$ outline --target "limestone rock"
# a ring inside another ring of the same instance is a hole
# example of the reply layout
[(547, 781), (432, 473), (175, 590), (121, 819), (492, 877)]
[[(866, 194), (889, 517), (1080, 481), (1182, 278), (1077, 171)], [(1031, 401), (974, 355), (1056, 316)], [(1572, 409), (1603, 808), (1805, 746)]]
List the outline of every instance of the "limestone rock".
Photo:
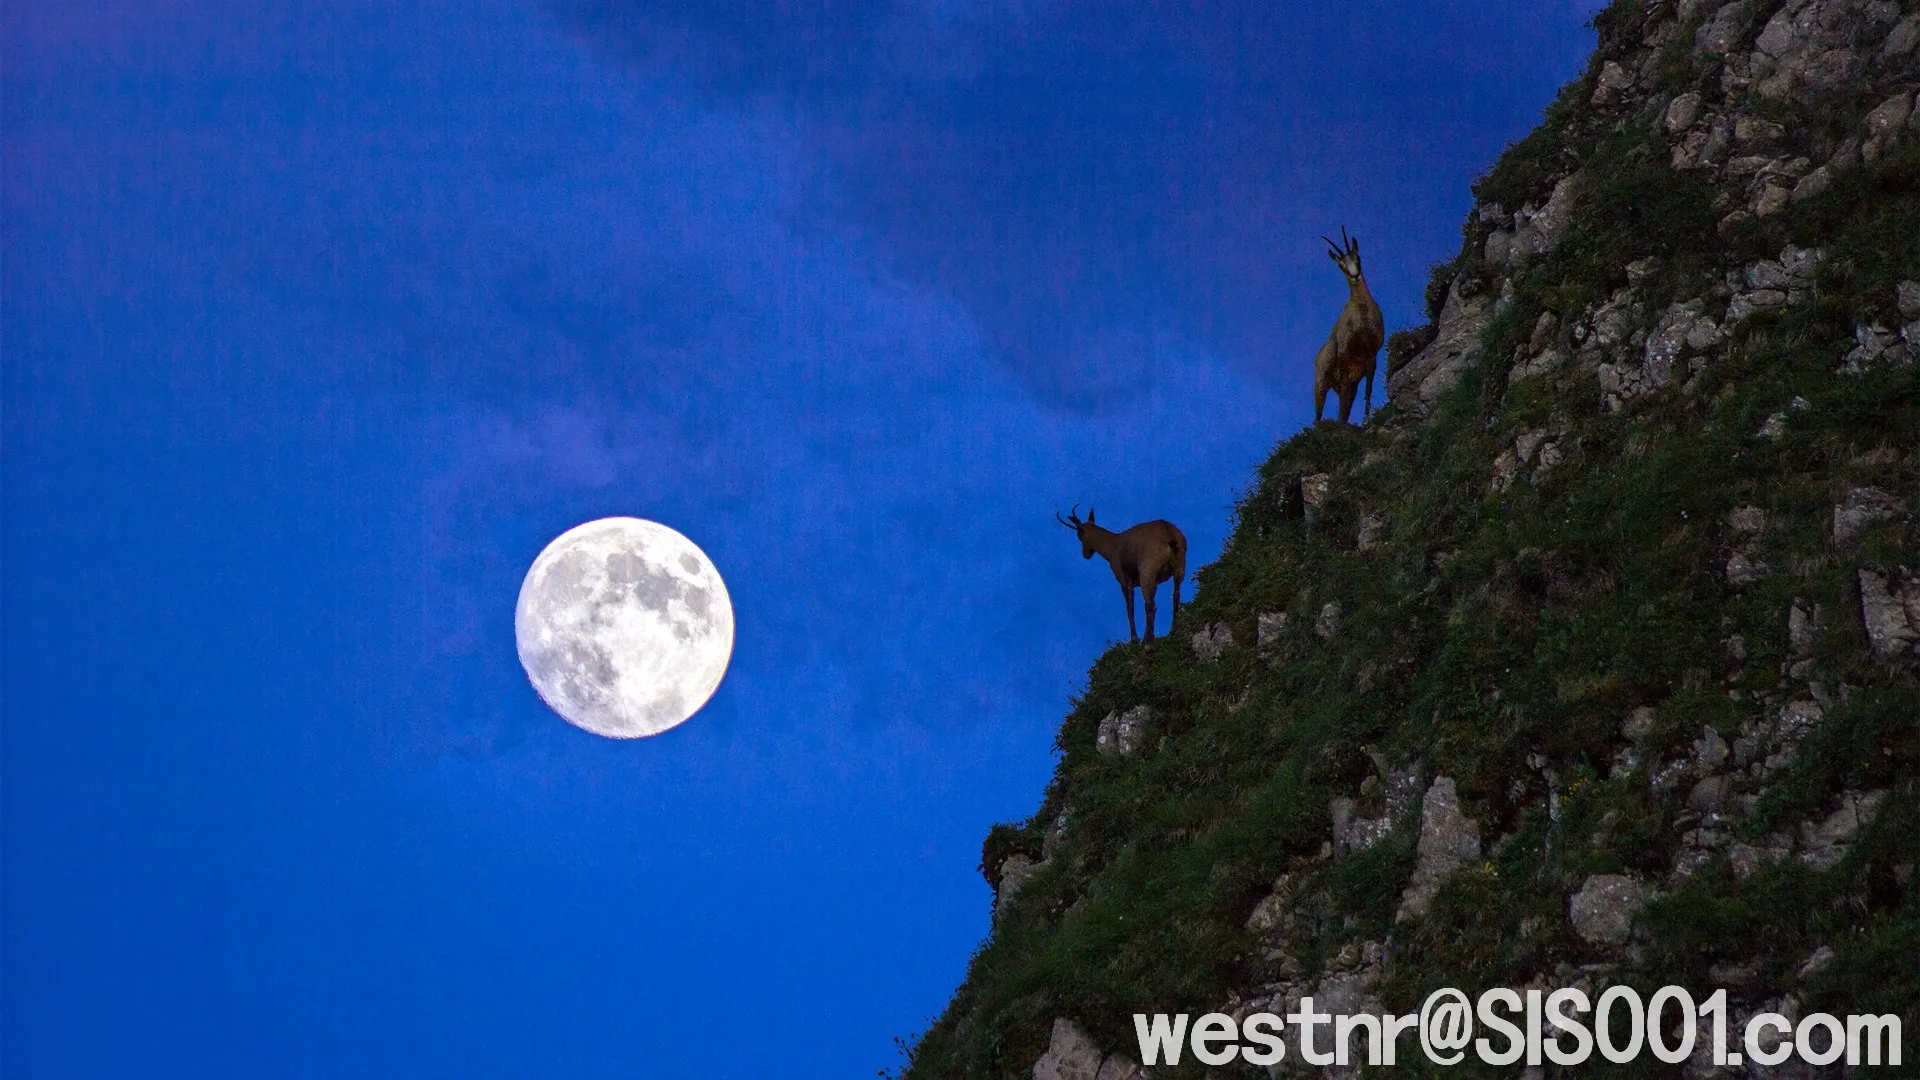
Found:
[(1622, 65), (1615, 61), (1606, 61), (1596, 81), (1596, 88), (1592, 96), (1592, 103), (1597, 106), (1604, 106), (1616, 103), (1624, 98), (1625, 94), (1633, 85), (1633, 77)]
[(1704, 814), (1714, 810), (1721, 805), (1727, 794), (1729, 785), (1727, 778), (1722, 776), (1707, 776), (1697, 782), (1687, 796), (1687, 805), (1691, 809)]
[(1014, 895), (1034, 874), (1046, 865), (1045, 859), (1037, 862), (1026, 855), (1017, 853), (1007, 857), (1001, 865), (999, 880), (995, 893), (993, 913), (996, 920), (1003, 916)]
[(1246, 925), (1249, 930), (1257, 934), (1266, 935), (1276, 934), (1286, 929), (1292, 923), (1292, 875), (1284, 874), (1277, 878), (1269, 895), (1262, 899), (1248, 918)]
[(1577, 172), (1560, 180), (1555, 186), (1545, 206), (1528, 217), (1525, 223), (1510, 232), (1497, 232), (1503, 239), (1496, 241), (1490, 236), (1486, 254), (1489, 260), (1498, 263), (1510, 262), (1514, 257), (1540, 255), (1556, 247), (1573, 219), (1582, 175)]
[(1742, 843), (1733, 843), (1727, 850), (1729, 865), (1737, 878), (1744, 879), (1768, 864), (1778, 862), (1785, 858), (1790, 845), (1786, 837), (1778, 833), (1768, 836), (1759, 846)]
[(1796, 741), (1824, 718), (1824, 710), (1817, 701), (1797, 700), (1784, 705), (1779, 714), (1774, 735), (1775, 743)]
[(1315, 633), (1323, 639), (1329, 639), (1338, 632), (1342, 613), (1342, 606), (1337, 602), (1329, 602), (1322, 607), (1315, 624)]
[(1363, 553), (1375, 550), (1386, 528), (1386, 516), (1376, 511), (1370, 511), (1363, 514), (1356, 531), (1356, 549)]
[(1768, 182), (1762, 185), (1755, 197), (1752, 206), (1752, 210), (1756, 218), (1764, 219), (1775, 215), (1790, 207), (1792, 200), (1792, 193), (1797, 184), (1789, 185)]
[(1745, 553), (1736, 551), (1729, 555), (1725, 568), (1725, 578), (1729, 585), (1736, 587), (1746, 587), (1758, 583), (1765, 575), (1767, 568), (1765, 564), (1753, 562)]
[(1332, 822), (1333, 842), (1336, 854), (1345, 855), (1365, 850), (1381, 840), (1391, 830), (1392, 822), (1391, 817), (1365, 818), (1357, 816), (1355, 799), (1339, 795), (1330, 800), (1329, 810)]
[(1202, 663), (1212, 663), (1217, 661), (1234, 642), (1230, 627), (1226, 622), (1213, 622), (1192, 636), (1191, 645), (1195, 655)]
[(1848, 490), (1839, 504), (1835, 505), (1832, 512), (1832, 535), (1835, 546), (1843, 551), (1855, 550), (1863, 532), (1872, 525), (1898, 518), (1904, 513), (1905, 507), (1902, 501), (1877, 487), (1859, 487)]
[(1735, 296), (1730, 302), (1726, 315), (1726, 323), (1735, 323), (1743, 320), (1758, 312), (1767, 311), (1778, 311), (1786, 306), (1788, 299), (1786, 292), (1775, 289), (1758, 289)]
[(1065, 839), (1069, 820), (1069, 813), (1064, 811), (1058, 814), (1045, 833), (1042, 842), (1042, 861), (1049, 860)]
[(1320, 514), (1331, 492), (1331, 477), (1324, 473), (1304, 475), (1300, 478), (1302, 502), (1307, 531), (1311, 532), (1319, 519)]
[(1138, 705), (1123, 712), (1110, 712), (1099, 724), (1096, 735), (1096, 747), (1102, 754), (1117, 754), (1126, 756), (1136, 752), (1144, 739), (1145, 729), (1151, 717), (1151, 711), (1147, 705)]
[(1891, 329), (1877, 322), (1855, 325), (1855, 347), (1846, 355), (1840, 368), (1842, 373), (1857, 375), (1876, 365), (1883, 363), (1906, 363), (1912, 360), (1912, 352), (1908, 346), (1906, 334)]
[(1622, 722), (1621, 733), (1624, 738), (1630, 741), (1636, 741), (1642, 738), (1650, 731), (1657, 716), (1656, 710), (1650, 706), (1642, 705), (1630, 710)]
[(1809, 31), (1805, 23), (1797, 23), (1794, 17), (1796, 8), (1805, 8), (1805, 4), (1791, 4), (1773, 16), (1755, 41), (1756, 50), (1771, 58), (1777, 59), (1788, 54)]
[(1461, 811), (1455, 781), (1451, 777), (1437, 776), (1422, 801), (1421, 828), (1417, 849), (1417, 862), (1396, 916), (1398, 922), (1424, 915), (1446, 878), (1461, 865), (1480, 857), (1481, 845), (1479, 826)]
[(1467, 284), (1457, 279), (1450, 288), (1434, 339), (1388, 378), (1388, 397), (1392, 404), (1404, 412), (1416, 415), (1424, 414), (1439, 397), (1478, 356), (1480, 333), (1490, 315), (1494, 298), (1481, 290), (1464, 291)]
[(1796, 203), (1823, 193), (1832, 187), (1833, 179), (1833, 172), (1830, 166), (1824, 165), (1815, 168), (1797, 182), (1790, 194), (1790, 201)]
[(1883, 64), (1902, 59), (1915, 50), (1916, 45), (1920, 45), (1920, 13), (1901, 20), (1889, 33), (1878, 52), (1878, 58)]
[(1696, 53), (1724, 54), (1730, 51), (1751, 24), (1753, 17), (1753, 10), (1750, 4), (1736, 2), (1723, 5), (1712, 19), (1705, 24), (1696, 32), (1694, 44)]
[(1815, 640), (1816, 622), (1814, 615), (1802, 601), (1795, 599), (1790, 605), (1788, 616), (1788, 639), (1790, 656), (1797, 660), (1812, 657)]
[(1863, 623), (1874, 655), (1883, 660), (1912, 655), (1920, 635), (1920, 584), (1910, 579), (1902, 581), (1877, 570), (1863, 569), (1858, 572), (1858, 584)]
[(1666, 131), (1671, 134), (1683, 131), (1691, 127), (1699, 116), (1703, 101), (1702, 96), (1697, 92), (1688, 92), (1678, 96), (1670, 102), (1663, 116), (1662, 122)]
[(1862, 158), (1870, 164), (1876, 162), (1900, 140), (1913, 108), (1913, 95), (1902, 93), (1888, 98), (1869, 113), (1865, 121), (1867, 136), (1861, 148)]
[(1742, 277), (1749, 289), (1758, 290), (1786, 290), (1795, 282), (1783, 261), (1770, 259), (1760, 261), (1743, 268)]
[(1742, 116), (1735, 121), (1734, 138), (1736, 144), (1746, 147), (1758, 147), (1770, 145), (1780, 140), (1786, 133), (1784, 126), (1776, 122), (1753, 116)]
[(1850, 791), (1842, 794), (1839, 807), (1818, 823), (1803, 823), (1800, 832), (1800, 861), (1818, 870), (1825, 870), (1837, 864), (1846, 854), (1856, 836), (1872, 819), (1887, 792), (1883, 791), (1862, 792)]
[(1695, 755), (1698, 766), (1702, 771), (1711, 772), (1720, 768), (1727, 760), (1731, 752), (1728, 746), (1715, 729), (1710, 726), (1703, 728), (1702, 738), (1695, 741)]
[(1645, 887), (1626, 875), (1606, 874), (1590, 876), (1569, 902), (1569, 919), (1575, 931), (1583, 940), (1596, 945), (1624, 945), (1629, 938), (1634, 918), (1645, 905), (1647, 898)]
[(1896, 292), (1898, 309), (1902, 317), (1907, 320), (1920, 319), (1920, 282), (1904, 281), (1897, 286)]
[(1284, 637), (1291, 617), (1285, 612), (1263, 612), (1257, 617), (1256, 644), (1261, 651), (1265, 651), (1278, 645)]
[(1032, 1072), (1033, 1080), (1099, 1080), (1104, 1055), (1088, 1035), (1070, 1019), (1058, 1018), (1054, 1021), (1049, 1048), (1035, 1061)]
[(1834, 951), (1830, 946), (1821, 945), (1800, 964), (1796, 973), (1796, 977), (1803, 980), (1810, 979), (1831, 964), (1835, 957)]

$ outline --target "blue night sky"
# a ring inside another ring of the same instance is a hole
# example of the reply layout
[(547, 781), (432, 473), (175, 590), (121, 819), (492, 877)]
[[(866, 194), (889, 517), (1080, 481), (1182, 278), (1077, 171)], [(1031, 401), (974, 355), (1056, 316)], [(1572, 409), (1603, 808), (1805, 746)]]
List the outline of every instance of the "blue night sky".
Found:
[[(4, 13), (4, 851), (0, 1071), (10, 1078), (869, 1077), (943, 1006), (988, 926), (988, 889), (974, 868), (986, 828), (1036, 808), (1068, 697), (1125, 620), (1114, 583), (1051, 518), (1076, 501), (1116, 524), (1165, 515), (1186, 528), (1197, 566), (1219, 550), (1233, 499), (1269, 448), (1309, 418), (1310, 360), (1346, 293), (1316, 236), (1351, 228), (1392, 327), (1416, 322), (1427, 266), (1454, 251), (1471, 181), (1585, 62), (1593, 0), (1429, 0), (1336, 4), (900, 0), (895, 4), (498, 0), (422, 5), (357, 0), (14, 0)], [(704, 713), (660, 738), (620, 743), (577, 732), (543, 708), (514, 659), (511, 610), (523, 571), (549, 538), (609, 513), (656, 518), (694, 538), (728, 578), (740, 626), (732, 670)]]

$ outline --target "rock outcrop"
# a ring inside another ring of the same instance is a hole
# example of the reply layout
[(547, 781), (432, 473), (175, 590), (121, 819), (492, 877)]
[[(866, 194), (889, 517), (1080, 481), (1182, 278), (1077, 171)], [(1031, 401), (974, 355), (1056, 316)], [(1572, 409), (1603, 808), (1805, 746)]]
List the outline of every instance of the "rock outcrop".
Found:
[(1118, 1053), (1109, 1055), (1102, 1052), (1088, 1035), (1069, 1019), (1061, 1018), (1054, 1020), (1049, 1048), (1034, 1062), (1032, 1070), (1033, 1080), (1141, 1080), (1145, 1075), (1140, 1066)]
[(1137, 705), (1123, 711), (1115, 710), (1101, 720), (1096, 735), (1096, 746), (1102, 753), (1123, 756), (1131, 755), (1139, 749), (1152, 715), (1150, 708), (1145, 705)]
[(1400, 902), (1396, 918), (1403, 921), (1423, 915), (1446, 878), (1461, 866), (1480, 857), (1481, 850), (1479, 826), (1462, 812), (1454, 780), (1442, 775), (1436, 778), (1422, 800), (1421, 821), (1415, 869)]

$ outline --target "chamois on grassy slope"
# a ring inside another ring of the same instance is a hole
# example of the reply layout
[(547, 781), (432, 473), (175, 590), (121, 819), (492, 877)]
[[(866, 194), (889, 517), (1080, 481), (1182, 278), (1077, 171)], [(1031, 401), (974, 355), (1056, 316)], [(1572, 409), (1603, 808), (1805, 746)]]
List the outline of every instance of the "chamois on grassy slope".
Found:
[(1365, 379), (1366, 391), (1363, 421), (1370, 412), (1371, 390), (1376, 367), (1376, 356), (1385, 339), (1383, 316), (1364, 279), (1357, 239), (1349, 239), (1343, 226), (1341, 246), (1323, 236), (1329, 248), (1329, 257), (1339, 266), (1349, 283), (1350, 295), (1327, 340), (1315, 357), (1315, 421), (1320, 421), (1329, 390), (1336, 390), (1340, 396), (1339, 420), (1349, 422), (1352, 401), (1358, 384)]
[(1117, 533), (1095, 524), (1095, 511), (1091, 509), (1084, 522), (1077, 516), (1077, 503), (1066, 519), (1056, 513), (1056, 519), (1075, 532), (1082, 544), (1083, 558), (1090, 559), (1096, 552), (1106, 558), (1125, 596), (1131, 641), (1140, 639), (1135, 624), (1134, 589), (1139, 588), (1144, 595), (1147, 642), (1154, 638), (1156, 595), (1159, 584), (1170, 579), (1173, 583), (1173, 607), (1169, 619), (1169, 634), (1177, 614), (1185, 571), (1187, 541), (1181, 531), (1167, 520), (1143, 522)]

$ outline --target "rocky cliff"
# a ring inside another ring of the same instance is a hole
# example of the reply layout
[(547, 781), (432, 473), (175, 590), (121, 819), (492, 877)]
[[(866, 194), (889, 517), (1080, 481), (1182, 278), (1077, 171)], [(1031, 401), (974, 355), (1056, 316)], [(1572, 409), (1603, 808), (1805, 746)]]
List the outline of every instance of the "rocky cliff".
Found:
[[(1596, 18), (1601, 43), (1587, 70), (1477, 184), (1461, 255), (1434, 272), (1428, 324), (1389, 343), (1389, 407), (1362, 429), (1327, 424), (1294, 436), (1267, 460), (1173, 639), (1104, 655), (1059, 733), (1060, 766), (1034, 817), (988, 837), (982, 867), (997, 889), (995, 927), (947, 1011), (914, 1047), (907, 1077), (1117, 1080), (1137, 1075), (1132, 1012), (1249, 1012), (1311, 992), (1324, 1008), (1412, 1010), (1436, 986), (1726, 987), (1735, 1021), (1760, 1010), (1897, 1013), (1920, 1025), (1920, 395), (1920, 10), (1912, 0), (1619, 0)], [(1637, 1064), (1647, 1075), (1816, 1075), (1806, 1066), (1715, 1068), (1703, 1055), (1684, 1067)]]

